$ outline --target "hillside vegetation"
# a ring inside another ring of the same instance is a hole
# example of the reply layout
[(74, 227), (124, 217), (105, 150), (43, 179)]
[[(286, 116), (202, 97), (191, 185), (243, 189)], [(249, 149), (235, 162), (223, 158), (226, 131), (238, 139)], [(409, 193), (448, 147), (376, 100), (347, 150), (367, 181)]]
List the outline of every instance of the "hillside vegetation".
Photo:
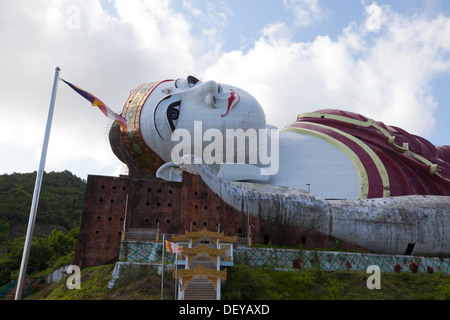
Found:
[[(46, 231), (47, 234), (54, 229), (59, 229), (64, 232), (80, 226), (80, 221), (86, 185), (85, 181), (77, 177), (67, 170), (63, 172), (56, 172), (44, 173), (36, 218), (36, 230), (43, 226), (47, 226)], [(6, 174), (0, 176), (0, 244), (10, 239), (25, 235), (30, 211), (36, 177), (36, 172), (32, 173), (15, 173), (10, 175)], [(36, 231), (35, 236), (43, 236)]]
[[(222, 300), (401, 300), (450, 300), (450, 275), (439, 273), (381, 273), (381, 290), (369, 290), (366, 285), (368, 275), (364, 272), (350, 271), (327, 272), (320, 270), (294, 270), (286, 272), (238, 265), (228, 269), (227, 280), (222, 289)], [(44, 276), (62, 266), (72, 263), (78, 236), (86, 182), (67, 171), (58, 173), (52, 172), (44, 175), (35, 231), (30, 254), (27, 276)], [(111, 290), (107, 288), (114, 265), (107, 265), (82, 269), (81, 289), (68, 290), (65, 277), (58, 283), (41, 285), (38, 291), (25, 299), (36, 300), (160, 300), (161, 280), (155, 269), (151, 272), (145, 271), (131, 272), (117, 281), (115, 287)], [(23, 249), (25, 232), (17, 232), (17, 227), (23, 224), (25, 231), (28, 220), (36, 173), (24, 174), (0, 175), (0, 288), (17, 278)], [(164, 280), (164, 300), (174, 299), (174, 285), (172, 274), (168, 271)]]
[[(436, 273), (432, 274), (424, 273), (381, 273), (381, 290), (369, 290), (366, 285), (367, 273), (355, 271), (340, 271), (326, 272), (319, 269), (310, 270), (277, 271), (239, 265), (228, 269), (228, 278), (222, 289), (222, 300), (450, 300), (450, 275)], [(161, 277), (155, 272), (142, 269), (121, 279), (111, 291), (107, 287), (114, 265), (106, 265), (82, 269), (81, 289), (68, 290), (65, 277), (58, 283), (43, 286), (41, 290), (26, 298), (32, 300), (159, 300), (161, 296)], [(164, 277), (164, 300), (174, 300), (174, 282), (169, 271)]]
[[(43, 178), (35, 226), (27, 271), (27, 275), (50, 271), (73, 261), (75, 248), (78, 237), (86, 182), (67, 171), (45, 173)], [(20, 266), (36, 177), (36, 172), (21, 174), (17, 173), (0, 175), (0, 287), (12, 280), (17, 278)]]

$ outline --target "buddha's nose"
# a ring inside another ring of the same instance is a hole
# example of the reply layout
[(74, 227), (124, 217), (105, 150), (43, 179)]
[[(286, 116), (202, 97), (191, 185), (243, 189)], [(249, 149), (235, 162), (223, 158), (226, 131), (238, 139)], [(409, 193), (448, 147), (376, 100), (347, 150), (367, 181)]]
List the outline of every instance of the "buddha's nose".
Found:
[(214, 109), (218, 108), (218, 104), (219, 100), (225, 97), (220, 96), (223, 95), (223, 91), (220, 85), (214, 81), (208, 81), (206, 82), (198, 83), (191, 89), (187, 90), (185, 94), (184, 99), (188, 99), (198, 105), (204, 105), (210, 108)]
[(219, 85), (214, 81), (210, 81), (203, 83), (194, 89), (194, 90), (198, 90), (198, 93), (199, 97), (203, 97), (204, 103), (209, 107), (215, 109), (217, 108), (218, 95), (219, 91)]

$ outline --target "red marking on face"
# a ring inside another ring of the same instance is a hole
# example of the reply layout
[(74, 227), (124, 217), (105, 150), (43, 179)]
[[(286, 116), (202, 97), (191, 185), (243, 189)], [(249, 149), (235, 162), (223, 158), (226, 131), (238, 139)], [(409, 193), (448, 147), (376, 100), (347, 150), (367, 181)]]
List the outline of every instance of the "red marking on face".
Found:
[(225, 114), (221, 115), (222, 118), (226, 116), (229, 112), (230, 111), (239, 103), (240, 99), (240, 95), (234, 91), (232, 90), (230, 90), (230, 96), (228, 99), (228, 104), (227, 111)]

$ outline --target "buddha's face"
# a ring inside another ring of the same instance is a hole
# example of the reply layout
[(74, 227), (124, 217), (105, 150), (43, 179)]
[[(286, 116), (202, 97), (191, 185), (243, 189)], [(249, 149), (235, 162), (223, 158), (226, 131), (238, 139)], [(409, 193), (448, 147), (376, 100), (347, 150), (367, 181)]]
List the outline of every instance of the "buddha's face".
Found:
[[(202, 82), (192, 76), (185, 79), (169, 80), (158, 83), (143, 105), (140, 117), (140, 132), (147, 145), (166, 162), (172, 161), (171, 156), (172, 149), (181, 141), (177, 132), (190, 133), (192, 150), (200, 146), (194, 144), (194, 140), (200, 138), (202, 142), (202, 151), (209, 142), (204, 140), (203, 133), (209, 129), (213, 129), (215, 133), (221, 132), (225, 138), (227, 129), (247, 131), (249, 129), (257, 130), (266, 128), (266, 122), (263, 110), (255, 98), (243, 90), (229, 85), (219, 84), (213, 81)], [(222, 141), (225, 149), (226, 141)], [(210, 137), (209, 141), (215, 140)], [(174, 136), (179, 137), (174, 140)]]

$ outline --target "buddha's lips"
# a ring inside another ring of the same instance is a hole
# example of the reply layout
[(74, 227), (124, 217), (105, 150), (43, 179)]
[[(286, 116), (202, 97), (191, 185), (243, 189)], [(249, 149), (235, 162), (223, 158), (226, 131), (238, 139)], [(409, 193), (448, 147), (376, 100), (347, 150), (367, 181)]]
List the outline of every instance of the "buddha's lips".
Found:
[(228, 105), (227, 110), (225, 114), (221, 115), (221, 117), (225, 117), (229, 112), (231, 110), (239, 103), (240, 99), (240, 95), (236, 92), (232, 90), (230, 90), (230, 96), (228, 99)]

